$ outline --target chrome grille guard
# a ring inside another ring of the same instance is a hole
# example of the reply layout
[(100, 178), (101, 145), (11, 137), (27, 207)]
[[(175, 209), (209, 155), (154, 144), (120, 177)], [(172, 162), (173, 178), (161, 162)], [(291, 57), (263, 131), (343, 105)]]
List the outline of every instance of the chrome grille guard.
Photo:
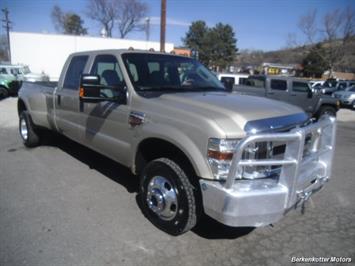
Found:
[[(306, 171), (304, 169), (316, 167), (322, 174), (317, 174), (316, 178), (328, 179), (330, 177), (334, 152), (336, 129), (336, 118), (327, 116), (316, 122), (304, 127), (299, 127), (285, 133), (271, 133), (250, 135), (240, 141), (235, 149), (228, 177), (224, 185), (226, 189), (232, 188), (238, 178), (238, 172), (244, 166), (273, 166), (277, 165), (281, 166), (281, 171), (279, 179), (279, 183), (289, 188), (289, 201), (295, 198), (298, 192), (297, 183), (299, 178), (305, 178), (305, 175), (315, 175), (314, 171)], [(258, 159), (248, 160), (242, 159), (242, 155), (245, 148), (250, 144), (267, 141), (286, 142), (286, 147), (283, 159)], [(317, 149), (312, 151), (309, 155), (304, 156), (305, 137), (310, 133), (315, 134), (315, 138), (314, 145), (317, 145)]]

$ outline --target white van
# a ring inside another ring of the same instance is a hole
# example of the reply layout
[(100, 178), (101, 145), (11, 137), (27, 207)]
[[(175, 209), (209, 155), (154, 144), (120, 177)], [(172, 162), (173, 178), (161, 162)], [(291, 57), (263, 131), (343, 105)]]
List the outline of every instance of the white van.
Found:
[(230, 73), (218, 73), (217, 75), (218, 79), (222, 82), (227, 89), (232, 89), (234, 85), (236, 85), (243, 84), (243, 80), (247, 79), (249, 75), (250, 74), (240, 73), (234, 73), (236, 74)]

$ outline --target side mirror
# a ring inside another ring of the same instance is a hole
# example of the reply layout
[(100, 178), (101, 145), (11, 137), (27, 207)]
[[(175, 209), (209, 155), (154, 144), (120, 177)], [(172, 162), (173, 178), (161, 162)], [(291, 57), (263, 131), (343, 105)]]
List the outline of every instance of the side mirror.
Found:
[(80, 100), (84, 101), (89, 100), (99, 100), (101, 99), (100, 95), (100, 91), (102, 86), (100, 84), (100, 76), (96, 75), (88, 75), (84, 74), (81, 76), (80, 85), (80, 89), (79, 94)]
[(311, 89), (309, 89), (307, 95), (308, 98), (312, 98), (313, 97), (313, 93)]
[(79, 93), (80, 101), (85, 102), (113, 101), (118, 102), (122, 104), (126, 104), (127, 100), (127, 92), (125, 84), (111, 85), (102, 85), (100, 81), (100, 76), (96, 75), (92, 75), (82, 74), (80, 82), (80, 89)]

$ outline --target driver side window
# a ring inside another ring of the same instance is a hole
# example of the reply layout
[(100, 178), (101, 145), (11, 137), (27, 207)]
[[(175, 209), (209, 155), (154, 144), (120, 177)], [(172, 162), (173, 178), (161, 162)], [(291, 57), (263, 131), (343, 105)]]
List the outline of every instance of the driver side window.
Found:
[(97, 55), (90, 72), (91, 75), (98, 75), (100, 78), (100, 84), (105, 87), (99, 92), (104, 96), (110, 98), (117, 98), (119, 95), (119, 91), (124, 88), (125, 84), (122, 73), (117, 60), (115, 56), (111, 55)]

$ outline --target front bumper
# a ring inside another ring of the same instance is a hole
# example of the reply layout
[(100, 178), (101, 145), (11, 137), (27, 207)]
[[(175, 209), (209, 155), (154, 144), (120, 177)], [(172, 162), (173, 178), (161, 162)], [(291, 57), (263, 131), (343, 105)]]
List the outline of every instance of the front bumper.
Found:
[(345, 106), (349, 106), (352, 105), (352, 104), (354, 100), (355, 99), (348, 98), (346, 99), (340, 99), (340, 101), (341, 105)]
[[(302, 201), (306, 200), (315, 192), (321, 189), (330, 177), (335, 143), (336, 123), (334, 118), (328, 117), (303, 128), (297, 128), (287, 133), (273, 133), (248, 136), (239, 143), (234, 154), (229, 176), (224, 183), (214, 181), (200, 180), (204, 209), (206, 214), (224, 224), (231, 226), (262, 226), (274, 223), (281, 219), (286, 212)], [(241, 160), (241, 154), (245, 147), (252, 143), (260, 141), (277, 141), (283, 140), (287, 143), (283, 160)], [(257, 165), (282, 165), (280, 176), (277, 182), (271, 183), (261, 179), (250, 180), (236, 179), (237, 173), (241, 166), (254, 166)], [(304, 157), (303, 153), (306, 135), (311, 133), (317, 134), (316, 142), (318, 149)]]

